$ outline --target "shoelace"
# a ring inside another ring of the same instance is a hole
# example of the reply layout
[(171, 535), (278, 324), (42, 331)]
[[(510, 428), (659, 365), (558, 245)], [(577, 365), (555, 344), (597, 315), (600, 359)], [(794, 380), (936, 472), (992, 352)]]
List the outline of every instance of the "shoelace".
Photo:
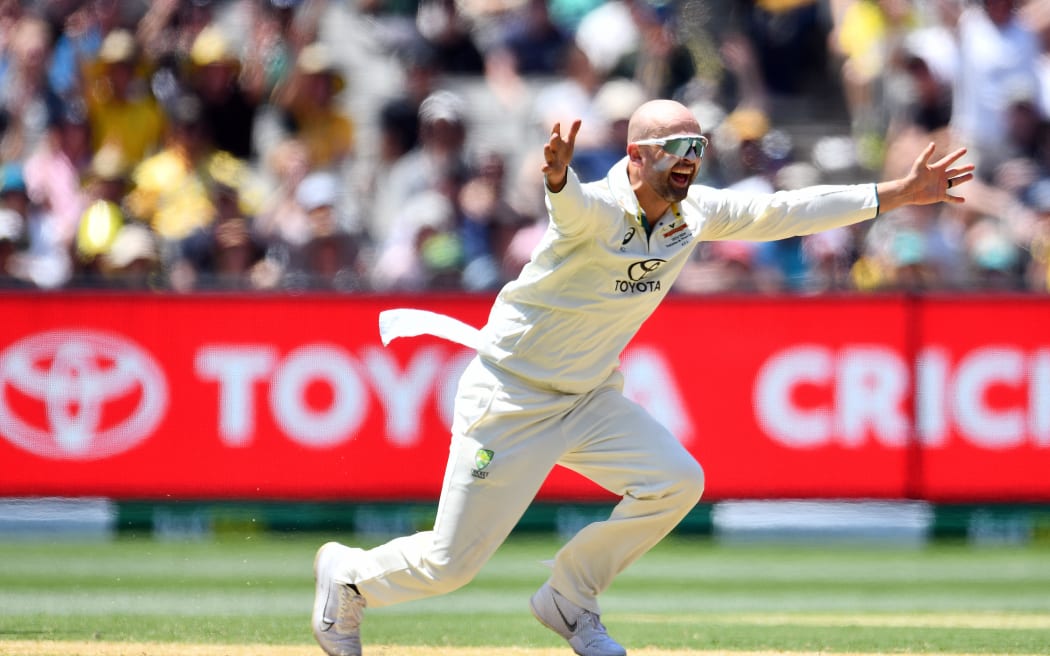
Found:
[(590, 611), (584, 610), (579, 617), (580, 626), (577, 631), (577, 635), (581, 634), (585, 628), (590, 628), (595, 634), (590, 642), (591, 645), (596, 641), (603, 641), (608, 639), (607, 629), (601, 622), (598, 615)]
[(358, 629), (361, 622), (362, 612), (365, 605), (365, 600), (363, 596), (357, 593), (348, 586), (344, 585), (340, 587), (340, 600), (335, 625), (337, 630), (341, 633), (350, 632)]

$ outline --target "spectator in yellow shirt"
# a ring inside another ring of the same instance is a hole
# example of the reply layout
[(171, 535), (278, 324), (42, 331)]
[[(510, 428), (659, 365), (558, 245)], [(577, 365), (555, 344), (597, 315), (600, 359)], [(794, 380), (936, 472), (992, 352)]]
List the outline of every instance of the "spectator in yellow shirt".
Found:
[(201, 120), (201, 102), (196, 96), (184, 95), (174, 103), (171, 111), (168, 142), (164, 149), (139, 164), (131, 174), (133, 187), (125, 202), (131, 214), (149, 224), (165, 240), (181, 240), (197, 228), (208, 225), (215, 219), (216, 209), (211, 198), (210, 185), (215, 178), (222, 177), (229, 186), (248, 188), (249, 172), (246, 164), (228, 153), (216, 150)]
[(139, 162), (157, 149), (163, 136), (165, 120), (162, 110), (149, 91), (146, 78), (142, 73), (143, 65), (134, 36), (127, 30), (119, 29), (111, 32), (103, 41), (97, 59), (87, 72), (88, 82), (85, 93), (93, 136), (93, 147), (96, 152), (106, 146), (116, 148), (125, 162)]
[(353, 151), (354, 125), (349, 116), (337, 102), (337, 96), (345, 86), (345, 80), (330, 52), (324, 44), (317, 42), (306, 47), (300, 52), (294, 72), (287, 86), (277, 91), (277, 101), (287, 112), (292, 134), (306, 145), (310, 155), (311, 169), (337, 169), (346, 164)]

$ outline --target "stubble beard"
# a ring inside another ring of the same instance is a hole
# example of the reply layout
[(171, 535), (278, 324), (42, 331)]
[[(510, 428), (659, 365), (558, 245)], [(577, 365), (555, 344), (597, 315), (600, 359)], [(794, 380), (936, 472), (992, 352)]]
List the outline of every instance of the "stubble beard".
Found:
[(671, 184), (671, 172), (673, 165), (668, 166), (661, 163), (653, 168), (650, 177), (649, 184), (660, 198), (662, 198), (669, 203), (681, 203), (689, 194), (689, 188), (696, 179), (696, 175), (695, 171), (689, 180), (689, 184), (684, 187), (678, 187)]
[[(668, 177), (663, 177), (657, 178), (653, 175), (654, 179), (649, 183), (660, 198), (670, 203), (679, 203), (687, 198), (689, 190), (689, 186), (681, 188), (672, 185)], [(692, 184), (692, 180), (690, 180), (690, 185)]]

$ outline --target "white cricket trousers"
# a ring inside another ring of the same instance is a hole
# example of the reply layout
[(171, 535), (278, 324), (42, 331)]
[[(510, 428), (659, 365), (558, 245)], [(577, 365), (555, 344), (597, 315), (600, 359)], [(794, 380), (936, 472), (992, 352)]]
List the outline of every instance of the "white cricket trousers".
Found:
[[(398, 538), (365, 552), (356, 551), (340, 563), (336, 580), (355, 584), (371, 608), (447, 593), (469, 583), (512, 531), (555, 464), (560, 464), (587, 477), (622, 498), (607, 520), (587, 525), (557, 552), (550, 584), (571, 601), (594, 612), (600, 612), (597, 598), (620, 572), (666, 536), (696, 504), (703, 491), (704, 472), (690, 453), (640, 406), (622, 395), (623, 376), (616, 371), (594, 391), (578, 395), (559, 394), (530, 386), (474, 358), (459, 382), (449, 456), (433, 530)], [(478, 450), (491, 451), (491, 461), (486, 466)]]

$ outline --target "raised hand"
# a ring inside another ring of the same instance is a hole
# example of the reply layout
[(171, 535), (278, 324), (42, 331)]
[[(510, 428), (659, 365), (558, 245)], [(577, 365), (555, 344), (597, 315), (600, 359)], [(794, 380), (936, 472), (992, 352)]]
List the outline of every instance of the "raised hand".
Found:
[(545, 177), (547, 186), (552, 192), (559, 192), (565, 184), (568, 168), (573, 156), (576, 137), (581, 125), (582, 121), (578, 119), (572, 123), (566, 139), (563, 139), (561, 132), (561, 123), (554, 123), (549, 140), (544, 147), (544, 158), (545, 162), (542, 171)]
[(915, 178), (914, 184), (917, 188), (916, 204), (932, 203), (942, 201), (961, 203), (965, 199), (948, 193), (948, 189), (953, 189), (973, 179), (974, 164), (970, 164), (953, 168), (953, 164), (966, 154), (966, 148), (960, 148), (932, 164), (928, 162), (934, 150), (934, 143), (927, 146), (914, 163), (909, 177)]
[(930, 143), (918, 156), (907, 175), (899, 179), (880, 183), (878, 189), (881, 211), (886, 212), (905, 205), (922, 205), (940, 202), (963, 203), (965, 198), (948, 192), (973, 179), (975, 166), (970, 164), (955, 166), (956, 162), (966, 154), (966, 148), (959, 148), (933, 163), (929, 162), (935, 149), (935, 143)]

